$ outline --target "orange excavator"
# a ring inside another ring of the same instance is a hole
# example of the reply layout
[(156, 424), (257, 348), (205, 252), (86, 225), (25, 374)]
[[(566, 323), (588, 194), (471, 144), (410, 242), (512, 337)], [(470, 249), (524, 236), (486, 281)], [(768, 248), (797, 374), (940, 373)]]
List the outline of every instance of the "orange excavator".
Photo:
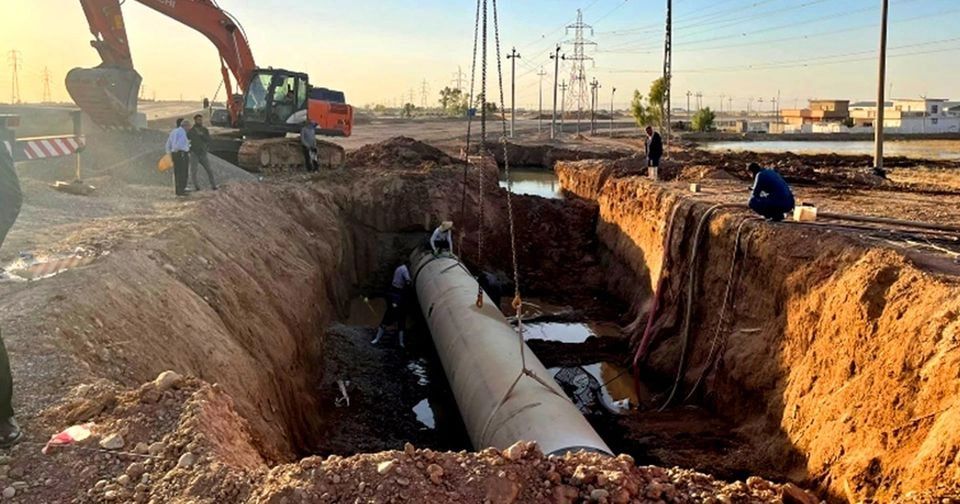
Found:
[[(233, 130), (215, 135), (211, 151), (237, 162), (244, 169), (260, 172), (286, 171), (304, 165), (298, 138), (287, 138), (288, 133), (299, 133), (307, 119), (315, 123), (317, 133), (329, 136), (351, 136), (354, 109), (346, 103), (342, 92), (312, 87), (306, 73), (257, 66), (243, 28), (235, 18), (219, 7), (215, 0), (135, 0), (148, 7), (172, 18), (202, 33), (214, 44), (219, 52), (227, 112), (221, 120), (213, 113), (213, 126), (225, 126)], [(75, 103), (99, 125), (106, 128), (130, 129), (138, 127), (138, 96), (142, 79), (134, 67), (125, 27), (120, 0), (79, 0), (95, 39), (90, 43), (99, 53), (103, 63), (95, 68), (74, 68), (66, 76), (66, 86)], [(338, 166), (343, 162), (344, 150), (336, 144), (318, 140), (318, 161), (324, 166)]]

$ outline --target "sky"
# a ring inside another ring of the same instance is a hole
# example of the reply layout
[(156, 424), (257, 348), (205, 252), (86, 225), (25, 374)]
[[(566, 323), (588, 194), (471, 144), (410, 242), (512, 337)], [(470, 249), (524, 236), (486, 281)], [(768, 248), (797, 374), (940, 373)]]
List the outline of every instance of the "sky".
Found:
[[(811, 98), (869, 100), (876, 96), (880, 0), (674, 0), (673, 105), (685, 109), (688, 90), (695, 108), (699, 92), (704, 106), (727, 109), (768, 108), (779, 93), (781, 108), (791, 108)], [(312, 84), (342, 90), (353, 105), (396, 104), (402, 99), (420, 106), (424, 88), (430, 105), (436, 105), (440, 88), (454, 85), (458, 70), (463, 72), (462, 85), (469, 88), (476, 0), (218, 0), (244, 26), (258, 64), (308, 72)], [(596, 43), (585, 46), (585, 80), (597, 79), (602, 107), (626, 108), (634, 88), (646, 94), (651, 81), (662, 73), (665, 0), (503, 0), (497, 1), (502, 57), (515, 46), (521, 58), (501, 61), (506, 103), (510, 103), (511, 62), (516, 62), (516, 90), (518, 107), (537, 108), (542, 77), (544, 109), (551, 107), (554, 68), (548, 54), (561, 42), (561, 53), (572, 57), (575, 31), (566, 27), (576, 21), (578, 8), (582, 11), (585, 39)], [(78, 0), (1, 0), (5, 11), (0, 21), (0, 103), (11, 101), (10, 51), (17, 50), (22, 63), (19, 74), (22, 101), (36, 102), (42, 98), (44, 68), (49, 70), (53, 100), (68, 101), (62, 79), (72, 67), (93, 67), (100, 63)], [(960, 3), (956, 0), (890, 0), (888, 79), (894, 98), (923, 96), (960, 99)], [(143, 78), (147, 98), (196, 100), (214, 95), (221, 81), (216, 50), (201, 34), (132, 0), (123, 5), (135, 65)], [(489, 97), (499, 97), (491, 5), (489, 49)], [(561, 61), (559, 81), (570, 81), (570, 61)]]

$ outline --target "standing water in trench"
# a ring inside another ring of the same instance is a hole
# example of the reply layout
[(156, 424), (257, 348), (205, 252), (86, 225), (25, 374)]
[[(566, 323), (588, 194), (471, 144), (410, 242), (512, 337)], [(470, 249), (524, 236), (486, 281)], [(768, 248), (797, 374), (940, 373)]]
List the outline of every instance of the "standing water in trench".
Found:
[[(557, 175), (551, 170), (539, 167), (511, 167), (510, 175), (512, 190), (514, 194), (539, 196), (550, 199), (564, 199)], [(506, 189), (508, 185), (505, 171), (501, 170), (499, 176), (499, 187)]]

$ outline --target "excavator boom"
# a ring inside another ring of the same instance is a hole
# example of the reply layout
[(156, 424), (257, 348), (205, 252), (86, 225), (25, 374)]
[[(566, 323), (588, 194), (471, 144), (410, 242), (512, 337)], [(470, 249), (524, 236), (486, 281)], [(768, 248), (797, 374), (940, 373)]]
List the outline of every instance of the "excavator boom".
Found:
[[(75, 102), (99, 124), (108, 127), (132, 127), (137, 108), (137, 96), (142, 80), (133, 67), (119, 0), (80, 0), (95, 40), (91, 43), (103, 60), (103, 64), (93, 69), (75, 69), (68, 73), (66, 85)], [(202, 33), (217, 47), (221, 60), (221, 71), (227, 95), (227, 106), (233, 125), (238, 123), (243, 104), (234, 98), (234, 92), (243, 93), (257, 67), (248, 42), (240, 24), (212, 0), (137, 0), (135, 1), (174, 19)]]

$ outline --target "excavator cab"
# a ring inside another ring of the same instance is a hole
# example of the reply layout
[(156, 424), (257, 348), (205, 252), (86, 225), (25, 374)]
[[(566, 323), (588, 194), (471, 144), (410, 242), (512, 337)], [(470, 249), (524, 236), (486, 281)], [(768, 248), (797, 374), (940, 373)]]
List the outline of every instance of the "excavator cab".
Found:
[(275, 69), (256, 69), (244, 97), (241, 130), (244, 136), (261, 138), (282, 136), (289, 132), (296, 132), (301, 129), (307, 107), (309, 83), (307, 74)]

